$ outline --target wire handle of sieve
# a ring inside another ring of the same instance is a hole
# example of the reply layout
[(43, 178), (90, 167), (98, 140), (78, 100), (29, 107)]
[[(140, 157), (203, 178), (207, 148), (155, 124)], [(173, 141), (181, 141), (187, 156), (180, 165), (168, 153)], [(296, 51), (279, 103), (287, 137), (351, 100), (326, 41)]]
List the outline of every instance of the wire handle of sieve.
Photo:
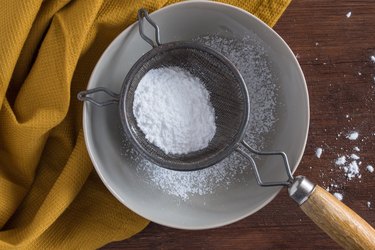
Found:
[(283, 181), (265, 182), (261, 179), (258, 168), (255, 161), (252, 156), (248, 153), (244, 151), (244, 149), (237, 147), (235, 150), (251, 162), (253, 168), (257, 183), (261, 186), (265, 187), (278, 186), (290, 186), (293, 182), (294, 178), (291, 172), (291, 169), (289, 163), (288, 158), (285, 152), (262, 152), (254, 149), (247, 143), (243, 140), (240, 143), (243, 147), (252, 153), (258, 155), (273, 155), (277, 156), (278, 155), (282, 157), (287, 176), (288, 176), (288, 180), (287, 181)]
[[(147, 10), (143, 8), (140, 8), (138, 12), (139, 30), (140, 36), (148, 43), (154, 48), (161, 45), (160, 38), (160, 31), (158, 26), (157, 25), (150, 17)], [(143, 26), (143, 22), (145, 18), (149, 22), (150, 26), (151, 24), (155, 30), (155, 42), (144, 33)]]
[[(93, 89), (82, 91), (80, 91), (77, 95), (78, 100), (83, 101), (87, 101), (94, 104), (95, 105), (101, 107), (113, 104), (115, 104), (119, 103), (120, 95), (115, 93), (108, 89), (103, 87), (98, 87)], [(113, 98), (102, 102), (96, 100), (92, 97), (89, 95), (100, 92), (103, 92)]]

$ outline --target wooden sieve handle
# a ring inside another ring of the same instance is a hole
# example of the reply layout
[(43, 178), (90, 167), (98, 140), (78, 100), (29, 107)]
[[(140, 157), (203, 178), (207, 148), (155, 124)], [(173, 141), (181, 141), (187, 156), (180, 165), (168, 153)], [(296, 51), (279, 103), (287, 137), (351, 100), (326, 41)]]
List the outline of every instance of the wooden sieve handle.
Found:
[(324, 231), (341, 246), (347, 249), (375, 249), (375, 232), (374, 228), (347, 206), (321, 187), (316, 185), (314, 189), (306, 201), (300, 206), (304, 213), (309, 217)]

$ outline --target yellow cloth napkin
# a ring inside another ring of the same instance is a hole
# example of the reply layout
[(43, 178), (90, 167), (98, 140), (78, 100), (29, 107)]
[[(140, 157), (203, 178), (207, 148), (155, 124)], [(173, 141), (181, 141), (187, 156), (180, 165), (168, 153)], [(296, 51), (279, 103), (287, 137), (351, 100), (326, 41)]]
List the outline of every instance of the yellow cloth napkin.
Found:
[[(130, 211), (113, 197), (106, 189), (94, 171), (85, 146), (82, 131), (82, 103), (76, 100), (77, 92), (85, 89), (92, 70), (103, 51), (119, 33), (136, 20), (136, 12), (142, 6), (152, 11), (177, 1), (165, 0), (26, 0), (4, 0), (0, 7), (0, 184), (0, 249), (20, 248), (25, 249), (94, 249), (112, 241), (125, 239), (141, 231), (149, 222)], [(291, 0), (242, 0), (227, 0), (226, 2), (244, 9), (256, 15), (272, 26), (278, 19)]]

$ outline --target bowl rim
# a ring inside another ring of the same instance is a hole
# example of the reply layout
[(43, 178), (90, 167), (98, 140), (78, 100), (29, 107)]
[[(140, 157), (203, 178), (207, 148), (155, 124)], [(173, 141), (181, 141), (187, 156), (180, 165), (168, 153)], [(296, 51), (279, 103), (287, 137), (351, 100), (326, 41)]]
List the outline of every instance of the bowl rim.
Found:
[[(88, 139), (89, 133), (88, 123), (89, 118), (88, 113), (88, 107), (86, 102), (83, 103), (83, 126), (84, 138), (88, 153), (96, 171), (103, 183), (113, 196), (125, 206), (138, 215), (155, 223), (172, 228), (188, 230), (200, 230), (216, 228), (231, 224), (241, 220), (257, 212), (267, 205), (278, 195), (282, 188), (281, 186), (268, 198), (264, 200), (264, 202), (254, 209), (245, 213), (241, 216), (222, 222), (212, 223), (208, 225), (187, 226), (182, 224), (177, 225), (158, 220), (142, 214), (138, 211), (130, 206), (122, 196), (118, 194), (111, 185), (109, 180), (106, 179), (100, 169), (101, 169), (100, 164), (96, 161), (96, 157), (91, 148), (92, 146)], [(156, 14), (171, 10), (177, 6), (200, 4), (208, 6), (222, 6), (231, 9), (233, 9), (253, 19), (279, 39), (291, 56), (291, 58), (295, 64), (302, 80), (301, 84), (304, 90), (306, 98), (306, 111), (307, 118), (305, 126), (305, 134), (302, 143), (301, 151), (299, 153), (295, 165), (292, 166), (292, 175), (297, 170), (304, 153), (307, 141), (310, 122), (310, 105), (307, 84), (302, 70), (294, 54), (288, 45), (281, 36), (259, 18), (243, 9), (229, 4), (202, 0), (196, 0), (192, 1), (183, 1), (166, 6), (150, 13), (150, 17)], [(104, 59), (111, 47), (117, 40), (121, 39), (123, 34), (127, 33), (137, 25), (138, 21), (135, 22), (119, 33), (113, 41), (108, 46), (101, 55), (94, 68), (91, 74), (88, 82), (87, 89), (91, 89), (94, 82), (93, 76)]]

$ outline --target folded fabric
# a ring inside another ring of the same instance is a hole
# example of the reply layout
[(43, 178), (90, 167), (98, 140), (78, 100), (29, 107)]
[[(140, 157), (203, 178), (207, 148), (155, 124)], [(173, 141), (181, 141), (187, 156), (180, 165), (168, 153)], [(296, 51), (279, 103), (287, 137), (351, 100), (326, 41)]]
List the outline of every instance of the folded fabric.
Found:
[[(85, 89), (90, 75), (101, 54), (113, 39), (129, 25), (136, 21), (137, 10), (142, 7), (147, 8), (150, 12), (177, 1), (169, 0), (43, 0), (4, 0), (0, 8), (0, 196), (0, 249), (22, 248), (29, 249), (92, 249), (97, 248), (109, 242), (128, 238), (147, 226), (148, 221), (132, 212), (114, 198), (103, 185), (93, 168), (85, 147), (82, 130), (82, 103), (75, 98), (78, 91)], [(275, 24), (291, 0), (255, 0), (251, 1), (229, 0), (225, 2), (242, 8), (256, 15), (271, 26)]]

